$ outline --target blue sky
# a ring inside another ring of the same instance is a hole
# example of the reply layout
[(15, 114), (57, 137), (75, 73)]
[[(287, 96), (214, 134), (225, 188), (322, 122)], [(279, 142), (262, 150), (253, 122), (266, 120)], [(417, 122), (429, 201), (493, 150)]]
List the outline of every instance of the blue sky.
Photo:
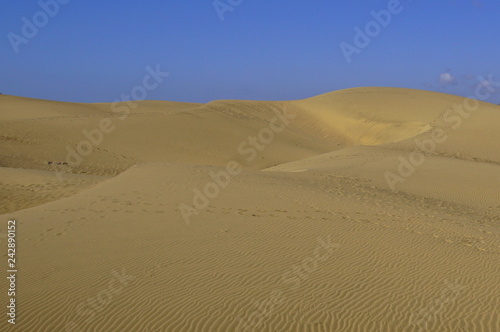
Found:
[[(221, 99), (283, 100), (299, 99), (344, 88), (370, 86), (386, 86), (422, 89), (466, 96), (473, 94), (479, 74), (500, 81), (500, 2), (496, 0), (401, 0), (397, 13), (391, 14), (391, 22), (373, 31), (369, 45), (353, 53), (349, 64), (340, 47), (341, 43), (354, 44), (355, 26), (363, 30), (374, 18), (370, 11), (388, 10), (391, 0), (338, 1), (334, 0), (300, 1), (220, 0), (226, 9), (222, 21), (211, 0), (164, 0), (132, 1), (60, 0), (58, 12), (52, 17), (38, 13), (42, 10), (38, 1), (3, 1), (0, 19), (0, 92), (25, 97), (77, 102), (112, 102), (142, 83), (147, 66), (159, 66), (171, 75), (149, 93), (146, 99), (200, 102)], [(23, 34), (23, 16), (32, 24), (35, 17), (40, 26), (34, 36)], [(500, 93), (496, 93), (487, 101), (500, 104)], [(13, 35), (26, 39), (21, 44)], [(41, 0), (50, 3), (58, 0)]]

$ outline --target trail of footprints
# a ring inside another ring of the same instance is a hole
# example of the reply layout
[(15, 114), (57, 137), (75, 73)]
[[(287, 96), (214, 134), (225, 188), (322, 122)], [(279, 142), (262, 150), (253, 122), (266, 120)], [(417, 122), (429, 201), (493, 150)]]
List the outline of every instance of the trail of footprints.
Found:
[[(326, 220), (341, 220), (347, 222), (365, 223), (375, 226), (380, 229), (395, 228), (406, 231), (419, 236), (429, 237), (448, 244), (456, 244), (475, 249), (479, 251), (487, 251), (496, 253), (500, 253), (500, 245), (491, 241), (487, 242), (485, 237), (477, 235), (479, 233), (492, 236), (493, 232), (480, 228), (473, 229), (475, 235), (464, 235), (464, 232), (449, 234), (445, 232), (444, 228), (431, 225), (442, 221), (460, 226), (470, 228), (464, 221), (456, 221), (451, 214), (448, 219), (441, 215), (425, 213), (421, 213), (418, 215), (408, 216), (407, 213), (401, 214), (386, 212), (379, 212), (368, 215), (358, 211), (351, 213), (340, 212), (315, 208), (308, 210), (296, 210), (292, 211), (282, 210), (245, 209), (241, 208), (219, 207), (211, 205), (205, 211), (209, 213), (217, 213), (228, 215), (242, 216), (252, 218), (275, 218), (281, 220), (307, 220), (311, 221)], [(430, 220), (429, 226), (425, 228), (417, 228), (411, 224), (411, 220), (418, 219), (423, 220)]]
[[(497, 220), (500, 206), (490, 208), (483, 217), (467, 218), (472, 216), (473, 210), (466, 207), (439, 201), (433, 201), (426, 198), (398, 196), (396, 200), (392, 194), (386, 195), (382, 194), (375, 188), (371, 188), (361, 196), (356, 196), (356, 193), (344, 193), (345, 196), (354, 197), (368, 201), (374, 211), (369, 216), (360, 212), (337, 211), (311, 204), (305, 205), (298, 201), (296, 203), (304, 208), (290, 211), (284, 209), (238, 208), (209, 205), (205, 210), (201, 211), (200, 218), (204, 218), (202, 213), (235, 216), (235, 222), (247, 222), (249, 218), (269, 219), (269, 222), (300, 221), (323, 221), (330, 220), (370, 224), (380, 229), (395, 228), (420, 236), (430, 237), (448, 244), (457, 244), (481, 251), (500, 252), (500, 246), (498, 241), (490, 241), (494, 234), (488, 229), (488, 224)], [(74, 226), (87, 224), (105, 218), (107, 213), (122, 213), (169, 214), (178, 213), (177, 206), (167, 203), (160, 193), (152, 194), (137, 191), (133, 191), (135, 199), (124, 198), (99, 195), (94, 203), (108, 203), (106, 209), (94, 208), (92, 203), (84, 207), (62, 210), (45, 210), (48, 212), (76, 215), (67, 220), (61, 229), (49, 228), (39, 235), (40, 242), (51, 236), (61, 236), (72, 230)], [(387, 208), (387, 196), (399, 202), (393, 206), (399, 206), (407, 201), (413, 204), (417, 203), (421, 212), (409, 216), (407, 208)], [(463, 232), (452, 234), (444, 234), (443, 228), (439, 225), (444, 222), (463, 228)], [(416, 228), (412, 223), (412, 219), (426, 222), (425, 227)], [(369, 192), (370, 190), (377, 191), (379, 196)], [(275, 197), (282, 200), (287, 197)], [(479, 220), (475, 223), (469, 220)], [(433, 208), (439, 206), (438, 210)], [(246, 219), (237, 219), (242, 217)]]

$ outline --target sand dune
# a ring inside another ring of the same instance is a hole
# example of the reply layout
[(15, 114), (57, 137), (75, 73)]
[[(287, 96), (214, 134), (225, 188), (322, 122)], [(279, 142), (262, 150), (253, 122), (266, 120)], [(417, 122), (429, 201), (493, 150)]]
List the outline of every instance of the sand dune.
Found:
[[(465, 104), (464, 98), (416, 90), (385, 88), (359, 88), (333, 92), (304, 100), (265, 102), (229, 100), (198, 104), (151, 101), (138, 102), (137, 108), (126, 104), (80, 104), (52, 102), (0, 95), (0, 171), (3, 221), (13, 217), (18, 221), (19, 289), (18, 328), (23, 331), (463, 331), (499, 331), (500, 190), (499, 107), (482, 102), (459, 113), (452, 107)], [(87, 155), (78, 155), (83, 140), (98, 142)]]

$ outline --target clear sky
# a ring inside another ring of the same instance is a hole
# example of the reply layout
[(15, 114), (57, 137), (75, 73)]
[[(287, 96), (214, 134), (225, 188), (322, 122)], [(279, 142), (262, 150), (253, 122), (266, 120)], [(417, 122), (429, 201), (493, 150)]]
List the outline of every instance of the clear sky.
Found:
[[(304, 98), (344, 88), (371, 86), (384, 86), (423, 89), (467, 96), (473, 94), (479, 74), (500, 81), (500, 0), (401, 0), (398, 7), (394, 6), (397, 0), (373, 0), (339, 1), (335, 0), (297, 1), (220, 0), (218, 13), (212, 0), (150, 0), (144, 1), (62, 0), (57, 10), (53, 5), (46, 7), (53, 17), (43, 13), (38, 1), (10, 1), (3, 1), (0, 16), (0, 92), (25, 97), (77, 102), (112, 102), (142, 83), (147, 67), (159, 67), (170, 74), (160, 85), (148, 93), (147, 99), (200, 102), (218, 99), (285, 100)], [(352, 53), (348, 64), (340, 46), (344, 42), (354, 47), (355, 27), (365, 30), (367, 23), (372, 28), (370, 42), (358, 41), (357, 53)], [(389, 24), (373, 24), (372, 10), (378, 11), (394, 9)], [(500, 93), (495, 93), (488, 102), (500, 103)], [(27, 27), (35, 22), (40, 26), (37, 33)], [(41, 0), (49, 4), (59, 0)]]

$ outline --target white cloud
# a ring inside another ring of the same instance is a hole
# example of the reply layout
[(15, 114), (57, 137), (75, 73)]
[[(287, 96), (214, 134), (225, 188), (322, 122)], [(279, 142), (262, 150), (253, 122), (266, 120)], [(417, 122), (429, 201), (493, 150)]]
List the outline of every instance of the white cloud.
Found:
[(457, 83), (456, 77), (451, 74), (452, 73), (446, 72), (448, 73), (444, 73), (440, 74), (439, 79), (439, 83), (442, 85), (453, 85)]

